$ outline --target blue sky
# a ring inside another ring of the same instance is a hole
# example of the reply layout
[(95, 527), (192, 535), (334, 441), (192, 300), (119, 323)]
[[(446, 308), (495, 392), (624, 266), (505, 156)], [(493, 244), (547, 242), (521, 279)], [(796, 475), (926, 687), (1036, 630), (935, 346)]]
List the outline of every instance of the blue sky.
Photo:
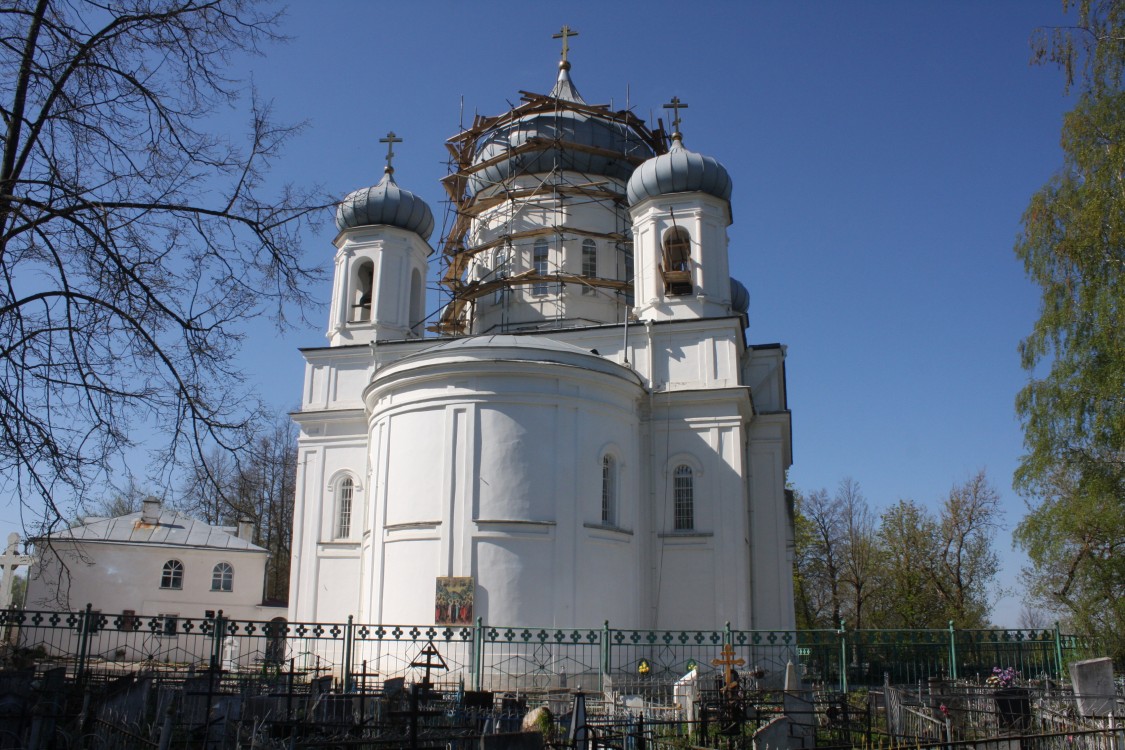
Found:
[[(315, 182), (337, 196), (379, 180), (385, 148), (376, 140), (390, 129), (405, 139), (396, 148), (396, 180), (431, 203), (438, 221), (434, 245), (444, 223), (445, 141), (478, 112), (495, 115), (519, 100), (519, 90), (548, 91), (554, 79), (560, 44), (551, 37), (565, 22), (580, 33), (571, 42), (572, 78), (588, 102), (627, 106), (646, 119), (675, 94), (691, 105), (682, 113), (686, 147), (719, 158), (734, 179), (731, 270), (750, 290), (749, 340), (787, 344), (789, 397), (794, 433), (793, 484), (803, 490), (834, 487), (846, 475), (857, 480), (876, 509), (907, 497), (934, 508), (953, 485), (984, 467), (1003, 497), (1007, 523), (997, 545), (1007, 561), (1002, 583), (1013, 587), (1020, 560), (1010, 549), (1009, 531), (1026, 509), (1010, 483), (1023, 443), (1012, 401), (1025, 380), (1016, 349), (1037, 315), (1038, 297), (1011, 250), (1027, 200), (1062, 163), (1058, 140), (1062, 114), (1071, 106), (1056, 69), (1030, 66), (1029, 36), (1037, 26), (1065, 23), (1059, 0), (971, 2), (576, 2), (566, 3), (338, 2), (293, 2), (283, 29), (293, 39), (260, 57), (235, 60), (230, 74), (253, 82), (281, 120), (309, 122), (273, 170), (277, 181)], [(243, 359), (249, 378), (280, 411), (298, 401), (303, 366), (297, 347), (323, 345), (327, 310), (310, 311), (315, 324), (278, 335), (265, 321), (251, 327)], [(331, 269), (334, 229), (329, 218), (308, 240), (307, 253)], [(1015, 625), (1020, 603), (1011, 597), (995, 611), (998, 622)], [(328, 303), (327, 279), (313, 294)]]

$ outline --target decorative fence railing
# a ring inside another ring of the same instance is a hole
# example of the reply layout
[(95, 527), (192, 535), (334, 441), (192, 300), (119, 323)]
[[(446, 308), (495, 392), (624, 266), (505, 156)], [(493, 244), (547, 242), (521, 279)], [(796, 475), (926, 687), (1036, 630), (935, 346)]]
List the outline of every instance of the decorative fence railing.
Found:
[(724, 649), (737, 670), (763, 686), (781, 686), (788, 662), (795, 664), (806, 681), (846, 691), (850, 686), (918, 683), (929, 678), (984, 679), (994, 667), (1015, 667), (1026, 678), (1063, 678), (1067, 663), (1089, 655), (1080, 639), (1050, 630), (897, 630), (738, 631), (726, 628), (684, 631), (654, 631), (611, 628), (577, 629), (511, 627), (483, 624), (456, 626), (319, 623), (232, 620), (221, 616), (194, 618), (101, 613), (89, 607), (78, 612), (0, 611), (0, 635), (8, 646), (7, 660), (66, 666), (70, 675), (81, 680), (93, 672), (110, 676), (135, 669), (138, 662), (157, 669), (216, 668), (234, 672), (285, 673), (304, 682), (329, 675), (345, 690), (372, 688), (391, 678), (419, 679), (428, 672), (432, 681), (477, 690), (519, 692), (582, 688), (671, 699), (674, 682), (696, 666), (703, 681), (724, 669), (716, 663)]

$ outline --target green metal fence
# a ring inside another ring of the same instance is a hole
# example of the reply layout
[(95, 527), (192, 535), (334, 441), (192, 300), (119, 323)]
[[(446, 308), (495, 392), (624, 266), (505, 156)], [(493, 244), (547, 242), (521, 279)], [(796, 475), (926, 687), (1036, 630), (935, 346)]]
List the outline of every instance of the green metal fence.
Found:
[(592, 629), (510, 627), (482, 623), (458, 626), (317, 623), (231, 620), (221, 615), (200, 619), (101, 613), (89, 607), (79, 612), (0, 611), (0, 631), (9, 665), (66, 666), (73, 678), (111, 677), (143, 667), (167, 670), (219, 668), (229, 672), (287, 673), (305, 681), (330, 676), (343, 690), (369, 690), (392, 678), (421, 679), (428, 671), (432, 682), (479, 690), (507, 692), (546, 692), (578, 687), (670, 699), (674, 682), (695, 668), (701, 680), (714, 680), (726, 662), (762, 687), (780, 686), (790, 661), (805, 680), (843, 691), (864, 685), (913, 684), (932, 678), (985, 679), (995, 667), (1016, 667), (1025, 678), (1064, 678), (1068, 662), (1088, 655), (1086, 642), (1057, 630), (869, 630), (739, 631), (728, 627), (685, 631), (656, 631), (613, 628), (609, 622)]

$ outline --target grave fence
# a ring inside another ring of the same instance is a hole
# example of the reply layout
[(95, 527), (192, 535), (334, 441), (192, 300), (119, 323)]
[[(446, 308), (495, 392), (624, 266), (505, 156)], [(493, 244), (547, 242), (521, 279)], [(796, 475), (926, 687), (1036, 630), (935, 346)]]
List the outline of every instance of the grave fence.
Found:
[(729, 646), (732, 664), (753, 687), (780, 687), (790, 661), (806, 681), (840, 690), (885, 684), (917, 684), (932, 678), (984, 681), (994, 667), (1015, 667), (1025, 679), (1064, 680), (1067, 663), (1091, 655), (1090, 643), (1053, 630), (856, 630), (740, 631), (725, 627), (697, 630), (665, 631), (612, 628), (572, 629), (501, 626), (478, 621), (465, 625), (414, 625), (289, 622), (282, 618), (266, 621), (232, 620), (221, 613), (202, 618), (109, 614), (88, 608), (68, 612), (0, 610), (0, 635), (5, 663), (9, 668), (66, 666), (68, 676), (80, 682), (90, 679), (110, 680), (141, 668), (169, 672), (193, 672), (210, 669), (269, 677), (287, 674), (305, 682), (329, 676), (342, 690), (373, 690), (389, 679), (421, 680), (426, 673), (434, 684), (497, 692), (608, 691), (670, 701), (674, 683), (696, 666), (701, 680), (715, 680), (724, 667), (714, 663)]

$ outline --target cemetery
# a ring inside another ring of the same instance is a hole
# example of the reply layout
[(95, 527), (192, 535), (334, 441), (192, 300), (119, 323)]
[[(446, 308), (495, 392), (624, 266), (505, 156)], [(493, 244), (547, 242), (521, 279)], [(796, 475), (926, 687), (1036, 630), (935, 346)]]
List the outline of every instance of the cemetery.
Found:
[(207, 618), (168, 620), (102, 613), (90, 607), (76, 612), (0, 611), (0, 748), (465, 748), (763, 748), (864, 747), (1121, 748), (1122, 696), (1109, 659), (1089, 659), (1091, 645), (1055, 631), (741, 631), (737, 630), (647, 631), (610, 628), (571, 630), (491, 626), (479, 621), (466, 626), (384, 625), (230, 620), (217, 611)]

